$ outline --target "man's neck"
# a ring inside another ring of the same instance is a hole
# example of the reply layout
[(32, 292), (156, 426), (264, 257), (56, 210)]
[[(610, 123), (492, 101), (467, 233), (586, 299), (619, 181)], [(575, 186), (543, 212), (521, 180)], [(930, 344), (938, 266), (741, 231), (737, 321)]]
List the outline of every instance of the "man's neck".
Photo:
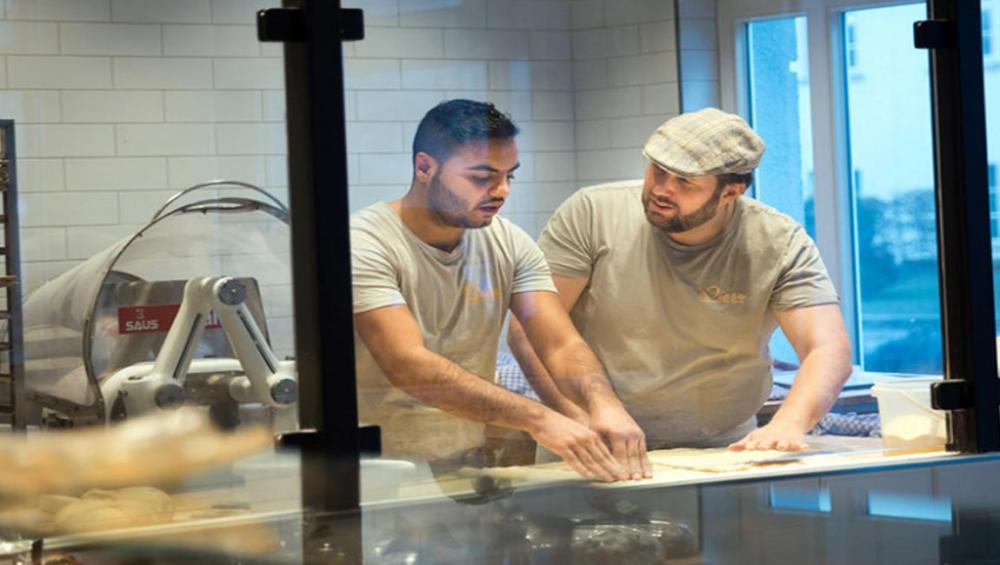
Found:
[(432, 246), (447, 252), (454, 250), (460, 242), (465, 229), (444, 224), (427, 203), (412, 190), (400, 199), (389, 202), (390, 207), (399, 215), (403, 222), (419, 239)]
[(731, 219), (736, 207), (736, 201), (720, 206), (715, 216), (707, 222), (693, 229), (687, 231), (674, 233), (667, 233), (667, 236), (673, 241), (681, 245), (688, 246), (695, 246), (703, 244), (711, 240), (723, 232)]

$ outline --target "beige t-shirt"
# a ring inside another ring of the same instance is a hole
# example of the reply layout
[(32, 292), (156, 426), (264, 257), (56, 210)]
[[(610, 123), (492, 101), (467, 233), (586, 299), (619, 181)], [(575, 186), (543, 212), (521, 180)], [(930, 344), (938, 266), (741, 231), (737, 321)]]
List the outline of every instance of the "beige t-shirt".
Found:
[[(427, 348), (493, 383), (500, 332), (513, 294), (534, 291), (556, 292), (549, 270), (537, 245), (522, 229), (499, 216), (488, 227), (466, 230), (459, 245), (449, 253), (429, 245), (414, 235), (388, 203), (378, 203), (351, 215), (351, 236), (353, 283), (353, 308), (355, 314), (393, 305), (407, 304), (420, 328)], [(354, 334), (360, 420), (382, 426), (383, 454), (434, 458), (445, 457), (483, 443), (483, 425), (447, 414), (392, 386), (358, 335)]]
[(787, 216), (753, 199), (741, 196), (726, 230), (710, 241), (698, 246), (681, 246), (647, 221), (641, 202), (642, 180), (583, 188), (559, 207), (538, 240), (554, 274), (567, 277), (586, 277), (590, 280), (571, 313), (575, 325), (606, 367), (614, 389), (645, 432), (650, 448), (717, 445), (733, 441), (752, 427), (752, 418), (768, 396), (771, 385), (769, 340), (777, 324), (772, 311), (839, 302), (816, 247), (802, 227)]

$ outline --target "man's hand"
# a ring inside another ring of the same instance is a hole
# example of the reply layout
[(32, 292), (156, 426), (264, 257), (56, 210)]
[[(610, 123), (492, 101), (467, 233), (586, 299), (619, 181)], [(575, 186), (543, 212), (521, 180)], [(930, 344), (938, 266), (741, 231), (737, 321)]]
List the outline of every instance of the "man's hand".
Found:
[(751, 432), (739, 441), (728, 446), (730, 450), (738, 451), (747, 450), (763, 450), (774, 449), (784, 451), (803, 451), (809, 447), (804, 441), (804, 432), (797, 426), (772, 421), (766, 425)]
[(603, 407), (592, 411), (590, 415), (590, 426), (610, 447), (615, 459), (628, 471), (630, 479), (652, 478), (652, 472), (647, 453), (644, 434), (639, 426), (622, 406), (615, 407)]
[(560, 457), (583, 477), (609, 482), (628, 479), (629, 475), (626, 469), (616, 461), (598, 433), (575, 421), (553, 411), (549, 411), (537, 429), (530, 430), (531, 435), (540, 444)]

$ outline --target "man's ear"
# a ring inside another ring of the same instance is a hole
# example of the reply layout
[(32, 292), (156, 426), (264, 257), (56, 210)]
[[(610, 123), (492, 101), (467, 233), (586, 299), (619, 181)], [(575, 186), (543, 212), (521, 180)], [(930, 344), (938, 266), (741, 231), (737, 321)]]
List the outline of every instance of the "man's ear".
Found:
[(414, 158), (414, 175), (417, 180), (421, 182), (428, 182), (433, 178), (437, 171), (439, 165), (437, 160), (430, 155), (424, 152), (417, 152)]
[(739, 183), (728, 183), (723, 188), (722, 195), (725, 200), (734, 200), (743, 194), (744, 194), (748, 187), (747, 184), (741, 182)]

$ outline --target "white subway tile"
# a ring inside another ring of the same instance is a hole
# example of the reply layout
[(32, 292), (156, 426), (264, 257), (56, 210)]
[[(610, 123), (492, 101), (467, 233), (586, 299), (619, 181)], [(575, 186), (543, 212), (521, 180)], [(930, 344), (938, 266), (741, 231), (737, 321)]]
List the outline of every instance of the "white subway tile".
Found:
[(680, 57), (681, 65), (684, 69), (684, 80), (696, 80), (711, 81), (719, 79), (718, 68), (717, 51), (697, 50), (680, 50)]
[(211, 16), (214, 23), (254, 25), (256, 20), (256, 13), (260, 10), (270, 8), (280, 7), (280, 0), (211, 0)]
[(551, 91), (549, 92), (535, 92), (531, 94), (532, 100), (531, 120), (573, 120), (573, 95), (571, 91)]
[(347, 165), (347, 177), (349, 186), (352, 186), (360, 184), (360, 166), (359, 162), (360, 156), (359, 154), (349, 154), (346, 159)]
[(288, 156), (266, 156), (264, 160), (265, 168), (265, 184), (270, 187), (279, 186), (286, 186), (289, 184), (288, 169)]
[(667, 116), (659, 114), (611, 120), (611, 139), (613, 147), (642, 147), (649, 135), (666, 120)]
[(575, 96), (575, 111), (578, 119), (589, 119), (634, 116), (642, 113), (641, 96), (640, 87), (627, 87), (625, 88), (613, 88), (590, 91), (577, 92)]
[(488, 84), (487, 65), (486, 61), (448, 60), (403, 60), (402, 65), (402, 84), (404, 89), (430, 89), (435, 88), (468, 89), (485, 89)]
[(568, 60), (572, 59), (572, 36), (570, 32), (554, 31), (532, 31), (530, 35), (530, 47), (531, 59), (536, 60)]
[(212, 61), (207, 59), (188, 58), (115, 57), (113, 62), (115, 87), (129, 89), (199, 89), (212, 88)]
[(256, 56), (260, 54), (260, 44), (256, 36), (256, 29), (249, 25), (164, 25), (163, 30), (163, 45), (165, 55), (184, 56)]
[(531, 182), (535, 180), (534, 156), (535, 152), (521, 151), (519, 146), (519, 161), (520, 165), (514, 174), (516, 182), (520, 183), (525, 182)]
[(286, 121), (286, 92), (278, 90), (266, 90), (262, 92), (262, 105), (263, 103), (262, 118), (263, 121)]
[(166, 122), (241, 122), (261, 120), (261, 94), (257, 91), (168, 91), (163, 94), (165, 104)]
[(680, 27), (679, 45), (680, 49), (718, 50), (715, 18), (712, 19), (690, 19), (684, 20)]
[(120, 214), (119, 224), (147, 224), (153, 216), (166, 202), (169, 198), (175, 195), (177, 191), (130, 191), (118, 193), (118, 207)]
[(125, 156), (141, 156), (202, 155), (215, 153), (215, 133), (213, 124), (120, 124), (115, 126), (117, 154)]
[(138, 224), (118, 224), (120, 225), (75, 227), (67, 227), (68, 245), (67, 252), (70, 259), (86, 259), (106, 249), (137, 232), (144, 225)]
[[(546, 225), (552, 216), (554, 211), (545, 211), (541, 212), (536, 212), (534, 215), (537, 228), (539, 236)], [(576, 188), (566, 196), (567, 198), (573, 194), (576, 190)], [(536, 234), (535, 239), (537, 240), (538, 236)]]
[(715, 7), (715, 2), (707, 2), (704, 0), (678, 0), (678, 17), (682, 19), (687, 18), (715, 18), (716, 14)]
[(673, 6), (674, 2), (662, 0), (605, 0), (605, 10), (607, 25), (616, 25), (640, 23), (644, 22), (668, 20), (674, 19)]
[(44, 157), (101, 156), (114, 154), (113, 126), (109, 125), (26, 125), (18, 127), (16, 131), (18, 157)]
[(518, 147), (524, 151), (572, 151), (575, 145), (574, 136), (573, 121), (563, 122), (524, 122), (520, 124), (521, 133), (518, 139)]
[(566, 152), (539, 152), (534, 155), (535, 161), (535, 181), (557, 181), (562, 182), (571, 181), (575, 181), (576, 177), (575, 152), (570, 151)]
[(62, 193), (33, 193), (21, 195), (19, 203), (21, 227), (100, 225), (119, 223), (117, 192)]
[[(284, 44), (280, 42), (262, 42), (260, 45), (260, 55), (264, 57), (273, 58), (280, 58), (284, 56)], [(344, 43), (342, 47), (346, 47), (343, 53), (343, 57), (348, 57), (347, 48), (350, 44)], [(366, 35), (368, 31), (366, 28)]]
[[(414, 140), (419, 123), (415, 121), (408, 122), (403, 122), (403, 139), (407, 149), (410, 149), (412, 145), (412, 141)], [(453, 96), (449, 93), (446, 99), (450, 99), (459, 98), (459, 96)], [(462, 98), (468, 98), (467, 96)]]
[(633, 86), (677, 81), (677, 51), (670, 51), (643, 55), (610, 59), (608, 63), (609, 75), (609, 82), (611, 86)]
[(25, 56), (21, 57), (9, 56), (7, 60), (8, 88), (51, 88), (62, 89), (83, 88), (111, 88), (111, 60), (104, 57), (39, 57)]
[(402, 134), (402, 125), (398, 123), (386, 122), (352, 122), (347, 124), (347, 143), (348, 151), (354, 153), (398, 153), (405, 150)]
[(443, 56), (444, 50), (444, 35), (441, 29), (402, 28), (370, 27), (366, 29), (365, 39), (355, 45), (355, 56), (361, 58), (439, 58)]
[(55, 91), (0, 91), (0, 115), (7, 119), (12, 119), (19, 123), (56, 123), (61, 121), (61, 114), (59, 100), (59, 93)]
[(639, 28), (635, 26), (616, 27), (573, 31), (573, 54), (575, 59), (584, 59), (603, 58), (639, 54)]
[(35, 20), (58, 21), (108, 21), (110, 17), (110, 0), (6, 0), (6, 20)]
[(20, 252), (23, 260), (38, 261), (62, 260), (67, 258), (67, 229), (62, 227), (45, 227), (41, 228), (21, 228), (20, 233)]
[(351, 185), (348, 196), (349, 208), (352, 213), (379, 202), (390, 201), (399, 198), (405, 194), (409, 184), (409, 178), (405, 184), (401, 185), (397, 183), (390, 185)]
[(360, 180), (362, 184), (398, 184), (402, 190), (410, 183), (412, 176), (412, 166), (411, 153), (384, 154), (359, 154), (360, 172)]
[(573, 88), (572, 63), (568, 62), (540, 61), (533, 62), (523, 61), (512, 61), (508, 62), (489, 62), (490, 81), (489, 85), (491, 89), (502, 90), (567, 90)]
[[(233, 180), (245, 182), (258, 186), (276, 184), (270, 182), (265, 171), (265, 165), (275, 159), (280, 160), (286, 160), (284, 156), (221, 156), (217, 157), (172, 157), (168, 159), (169, 183), (170, 188), (183, 189), (212, 180)], [(285, 174), (283, 183), (287, 183), (287, 174)]]
[(718, 82), (712, 81), (685, 81), (681, 83), (681, 101), (682, 107), (680, 111), (687, 112), (694, 111), (708, 107), (719, 107), (719, 86)]
[(449, 29), (444, 32), (444, 50), (446, 58), (479, 59), (525, 59), (531, 56), (530, 33), (526, 31), (506, 30)]
[[(342, 8), (359, 8), (363, 10), (365, 23), (366, 28), (371, 27), (394, 26), (399, 25), (399, 8), (397, 5), (397, 0), (345, 0), (342, 4)], [(403, 0), (403, 6), (411, 4), (414, 0)]]
[(671, 51), (678, 50), (675, 21), (663, 21), (661, 22), (654, 22), (644, 23), (640, 25), (640, 50), (644, 53), (650, 53), (664, 51)]
[(65, 55), (129, 55), (133, 56), (152, 55), (160, 55), (162, 51), (160, 26), (152, 25), (93, 23), (61, 23), (59, 27), (60, 52)]
[(603, 119), (597, 120), (577, 121), (575, 124), (575, 134), (576, 148), (578, 151), (582, 150), (601, 149), (611, 147), (611, 120)]
[(0, 53), (9, 54), (53, 54), (58, 53), (59, 41), (57, 30), (57, 24), (51, 23), (16, 22), (0, 22)]
[(572, 29), (586, 29), (604, 26), (604, 4), (603, 0), (575, 0), (572, 5)]
[(345, 77), (345, 88), (350, 90), (369, 89), (399, 89), (401, 82), (400, 62), (396, 60), (376, 59), (350, 59), (344, 61)]
[(22, 287), (24, 295), (35, 290), (48, 281), (55, 278), (78, 264), (80, 261), (32, 261), (25, 259), (23, 263), (21, 272), (23, 281)]
[(223, 155), (242, 155), (285, 154), (287, 150), (287, 136), (285, 124), (281, 123), (262, 123), (258, 124), (221, 124), (216, 126), (218, 138), (218, 154)]
[(531, 0), (487, 0), (487, 26), (493, 28), (534, 29), (568, 29), (572, 26), (571, 2), (554, 0), (542, 2)]
[(357, 101), (357, 118), (362, 121), (401, 121), (405, 120), (420, 121), (426, 112), (443, 100), (443, 93), (439, 91), (359, 91)]
[(0, 88), (7, 88), (7, 81), (6, 70), (7, 64), (6, 57), (0, 56)]
[(526, 213), (549, 212), (553, 211), (569, 197), (577, 188), (577, 182), (545, 182), (521, 183), (516, 186), (517, 193), (512, 195), (504, 209), (509, 213)]
[(60, 191), (64, 190), (66, 186), (63, 159), (37, 159), (23, 158), (19, 155), (17, 161), (17, 170), (18, 190), (22, 192), (37, 192)]
[(663, 116), (671, 115), (679, 113), (680, 109), (679, 92), (679, 87), (678, 83), (665, 83), (667, 84), (644, 86), (642, 88), (642, 113)]
[(224, 89), (284, 89), (284, 73), (283, 60), (279, 58), (232, 58), (214, 60), (215, 88)]
[(181, 23), (209, 23), (211, 19), (209, 0), (112, 0), (111, 11), (111, 20), (117, 22)]
[(83, 159), (67, 159), (65, 165), (68, 190), (81, 190), (94, 191), (167, 189), (167, 159), (160, 157), (149, 158), (105, 158)]
[[(526, 91), (469, 90), (451, 90), (446, 93), (446, 99), (462, 98), (493, 103), (497, 108), (510, 115), (515, 122), (531, 120), (532, 114), (532, 92)], [(414, 123), (414, 133), (416, 125)], [(403, 139), (413, 139), (411, 137)]]
[(349, 91), (344, 93), (345, 120), (353, 120), (358, 119), (357, 104), (357, 93)]
[(485, 0), (406, 0), (400, 4), (399, 22), (401, 26), (408, 27), (480, 28), (486, 26), (486, 11)]
[(594, 151), (581, 151), (577, 153), (577, 177), (581, 183), (591, 183), (638, 178), (642, 177), (645, 165), (645, 160), (638, 147), (623, 149), (606, 149)]
[(163, 120), (163, 97), (160, 91), (62, 91), (63, 114), (65, 122), (83, 122), (87, 123), (158, 122)]
[(575, 61), (573, 67), (573, 73), (574, 87), (579, 90), (599, 88), (608, 86), (609, 82), (608, 59), (592, 59), (588, 60)]

